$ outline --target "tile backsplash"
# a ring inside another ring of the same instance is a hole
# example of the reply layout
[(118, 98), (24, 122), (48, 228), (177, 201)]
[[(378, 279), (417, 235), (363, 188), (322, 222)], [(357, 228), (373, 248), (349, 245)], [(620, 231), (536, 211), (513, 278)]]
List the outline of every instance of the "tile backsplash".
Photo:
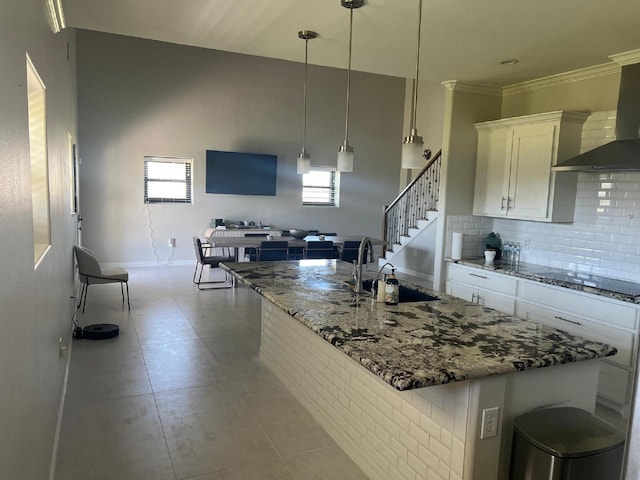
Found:
[[(470, 216), (448, 216), (447, 221), (447, 240), (450, 249), (451, 231), (464, 232), (463, 258), (480, 257), (483, 249), (482, 241), (491, 230), (499, 233), (503, 241), (513, 241), (521, 243), (521, 261), (545, 265), (631, 281), (640, 282), (640, 172), (624, 172), (620, 173), (579, 173), (574, 222), (570, 224), (559, 224)], [(584, 124), (581, 150), (586, 151), (613, 140), (615, 123), (615, 111), (594, 112)]]
[(462, 245), (462, 258), (474, 258), (483, 256), (484, 246), (484, 238), (493, 230), (494, 218), (467, 215), (457, 216), (451, 215), (447, 217), (447, 250), (444, 256), (451, 257), (451, 244), (452, 232), (460, 232), (464, 233)]

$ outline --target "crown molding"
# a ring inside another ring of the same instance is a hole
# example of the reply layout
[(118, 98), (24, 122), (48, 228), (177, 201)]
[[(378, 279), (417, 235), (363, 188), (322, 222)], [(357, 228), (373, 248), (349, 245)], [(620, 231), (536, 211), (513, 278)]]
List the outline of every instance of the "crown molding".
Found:
[(501, 87), (481, 84), (462, 82), (453, 80), (442, 82), (442, 84), (448, 91), (461, 91), (499, 96), (504, 96), (528, 92), (550, 87), (567, 84), (610, 75), (620, 74), (622, 66), (638, 63), (640, 63), (640, 49), (631, 51), (610, 55), (611, 63), (603, 64), (584, 68), (549, 76)]
[(504, 96), (527, 92), (559, 85), (567, 84), (604, 76), (616, 74), (620, 73), (621, 66), (617, 64), (614, 63), (610, 64), (603, 64), (549, 76), (516, 84), (505, 86), (503, 89)]
[(502, 96), (503, 92), (503, 88), (490, 85), (471, 83), (457, 81), (453, 80), (449, 81), (442, 82), (442, 85), (449, 91), (459, 91), (466, 92), (483, 94), (485, 95)]
[(610, 55), (609, 58), (614, 62), (620, 66), (630, 65), (631, 64), (640, 63), (640, 49), (634, 50), (618, 54)]

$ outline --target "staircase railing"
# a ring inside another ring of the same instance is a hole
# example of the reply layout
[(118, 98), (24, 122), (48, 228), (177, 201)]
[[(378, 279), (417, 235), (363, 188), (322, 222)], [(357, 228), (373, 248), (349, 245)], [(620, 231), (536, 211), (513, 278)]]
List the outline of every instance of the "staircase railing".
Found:
[(398, 196), (389, 206), (385, 207), (384, 214), (383, 235), (389, 250), (392, 244), (400, 244), (400, 237), (408, 235), (408, 228), (417, 226), (417, 219), (427, 219), (429, 211), (436, 211), (438, 204), (442, 149), (427, 163), (418, 175)]

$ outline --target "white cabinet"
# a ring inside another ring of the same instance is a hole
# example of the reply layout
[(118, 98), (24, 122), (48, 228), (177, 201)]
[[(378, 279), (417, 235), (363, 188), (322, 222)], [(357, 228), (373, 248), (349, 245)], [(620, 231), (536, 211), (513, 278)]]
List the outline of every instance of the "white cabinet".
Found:
[(630, 401), (632, 372), (634, 367), (637, 336), (637, 308), (629, 304), (611, 299), (521, 279), (516, 311), (516, 315), (522, 318), (538, 322), (570, 333), (575, 335), (609, 344), (617, 348), (617, 355), (602, 360), (598, 393), (601, 401), (619, 410), (626, 415), (626, 410)]
[(553, 112), (541, 114), (477, 123), (478, 143), (474, 200), (474, 215), (554, 222), (572, 222), (577, 181), (577, 172), (552, 172), (551, 167), (561, 160), (577, 155), (580, 149), (582, 126), (588, 115), (580, 112)]
[(517, 286), (517, 280), (507, 276), (484, 271), (480, 269), (449, 263), (448, 268), (446, 293), (453, 296), (490, 308), (513, 315), (515, 311), (515, 297)]
[(577, 336), (602, 342), (614, 346), (618, 351), (617, 355), (602, 360), (598, 388), (599, 402), (618, 410), (626, 417), (630, 405), (635, 367), (638, 334), (639, 310), (636, 305), (596, 295), (485, 270), (479, 266), (470, 266), (448, 263), (446, 293), (499, 311), (565, 331)]

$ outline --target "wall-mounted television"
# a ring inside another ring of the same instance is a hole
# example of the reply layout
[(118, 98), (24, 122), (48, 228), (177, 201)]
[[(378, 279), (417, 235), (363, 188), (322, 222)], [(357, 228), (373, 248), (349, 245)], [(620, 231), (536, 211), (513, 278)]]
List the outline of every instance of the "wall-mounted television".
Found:
[(206, 193), (219, 194), (257, 195), (276, 196), (277, 164), (277, 156), (266, 154), (206, 150)]

